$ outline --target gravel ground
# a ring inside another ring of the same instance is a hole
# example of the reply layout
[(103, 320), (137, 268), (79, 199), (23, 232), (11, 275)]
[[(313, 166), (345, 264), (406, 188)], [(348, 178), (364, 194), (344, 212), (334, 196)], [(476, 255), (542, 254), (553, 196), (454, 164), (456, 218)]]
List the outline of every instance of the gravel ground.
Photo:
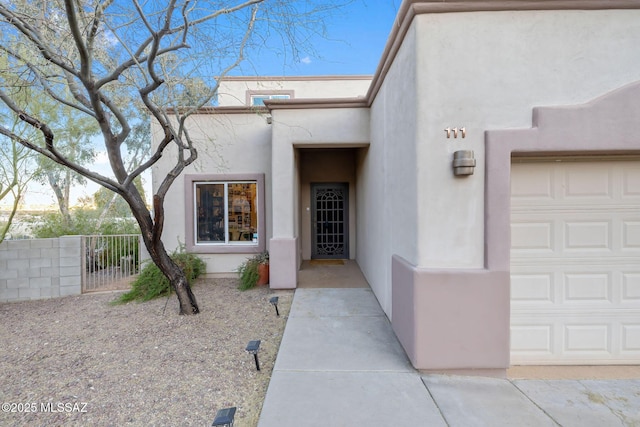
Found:
[[(201, 312), (195, 316), (179, 316), (176, 296), (141, 303), (113, 306), (108, 304), (118, 296), (113, 293), (85, 295), (44, 300), (0, 304), (0, 394), (3, 407), (0, 417), (0, 426), (209, 426), (219, 408), (237, 406), (236, 427), (256, 426), (293, 296), (293, 291), (273, 291), (264, 286), (240, 293), (235, 279), (199, 279), (193, 287)], [(256, 370), (253, 356), (245, 352), (246, 343), (255, 339), (262, 340), (259, 355), (261, 371)], [(277, 317), (274, 308), (267, 300), (278, 294), (281, 317)]]

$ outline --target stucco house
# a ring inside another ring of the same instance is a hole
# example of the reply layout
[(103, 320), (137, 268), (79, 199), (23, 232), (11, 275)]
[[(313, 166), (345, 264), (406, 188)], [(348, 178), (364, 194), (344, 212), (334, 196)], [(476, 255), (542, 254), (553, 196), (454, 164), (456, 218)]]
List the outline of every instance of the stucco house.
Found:
[[(513, 364), (640, 364), (640, 51), (640, 2), (631, 0), (435, 1), (404, 0), (375, 75), (284, 78), (227, 78), (220, 88), (219, 107), (203, 110), (190, 121), (190, 130), (212, 149), (201, 149), (198, 164), (181, 177), (166, 199), (168, 219), (163, 239), (169, 248), (184, 242), (188, 250), (202, 255), (210, 273), (230, 273), (249, 255), (269, 249), (272, 288), (295, 288), (301, 261), (316, 258), (346, 258), (355, 260), (372, 288), (415, 368), (430, 370), (483, 370), (500, 373)], [(163, 175), (162, 161), (154, 172)]]

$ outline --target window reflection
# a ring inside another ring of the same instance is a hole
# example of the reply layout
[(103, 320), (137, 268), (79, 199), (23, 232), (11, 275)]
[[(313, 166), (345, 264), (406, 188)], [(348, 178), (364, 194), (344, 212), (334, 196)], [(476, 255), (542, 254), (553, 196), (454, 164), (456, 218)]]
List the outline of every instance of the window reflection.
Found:
[(257, 184), (253, 182), (224, 182), (222, 183), (195, 183), (196, 207), (197, 216), (196, 227), (196, 243), (225, 243), (229, 244), (250, 243), (257, 243)]

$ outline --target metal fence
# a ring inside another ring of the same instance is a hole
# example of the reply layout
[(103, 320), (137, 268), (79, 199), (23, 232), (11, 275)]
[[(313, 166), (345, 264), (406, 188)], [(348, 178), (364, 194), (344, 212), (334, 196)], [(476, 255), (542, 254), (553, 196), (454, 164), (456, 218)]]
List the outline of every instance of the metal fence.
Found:
[(82, 272), (82, 293), (88, 292), (129, 289), (132, 282), (139, 271), (141, 256), (141, 236), (137, 234), (131, 235), (104, 235), (82, 236), (83, 265)]

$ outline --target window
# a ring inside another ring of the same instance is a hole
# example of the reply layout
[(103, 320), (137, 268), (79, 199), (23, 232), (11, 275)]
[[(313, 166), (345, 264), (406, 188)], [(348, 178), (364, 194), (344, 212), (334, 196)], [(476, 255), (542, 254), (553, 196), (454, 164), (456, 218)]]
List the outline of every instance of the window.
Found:
[(257, 243), (257, 184), (253, 182), (223, 182), (221, 183), (194, 183), (195, 198), (197, 217), (195, 234), (197, 244), (220, 243), (228, 244)]
[(236, 252), (255, 252), (263, 249), (265, 236), (261, 234), (264, 228), (263, 208), (264, 180), (263, 175), (211, 175), (205, 176), (189, 175), (185, 176), (187, 188), (187, 249), (197, 253)]
[(263, 90), (246, 90), (246, 105), (257, 107), (264, 107), (264, 103), (266, 100), (287, 99), (291, 99), (295, 98), (295, 90), (277, 90), (273, 89)]
[(290, 95), (288, 94), (262, 94), (260, 95), (251, 95), (251, 105), (254, 106), (265, 106), (264, 101), (266, 100), (277, 99), (290, 99)]

